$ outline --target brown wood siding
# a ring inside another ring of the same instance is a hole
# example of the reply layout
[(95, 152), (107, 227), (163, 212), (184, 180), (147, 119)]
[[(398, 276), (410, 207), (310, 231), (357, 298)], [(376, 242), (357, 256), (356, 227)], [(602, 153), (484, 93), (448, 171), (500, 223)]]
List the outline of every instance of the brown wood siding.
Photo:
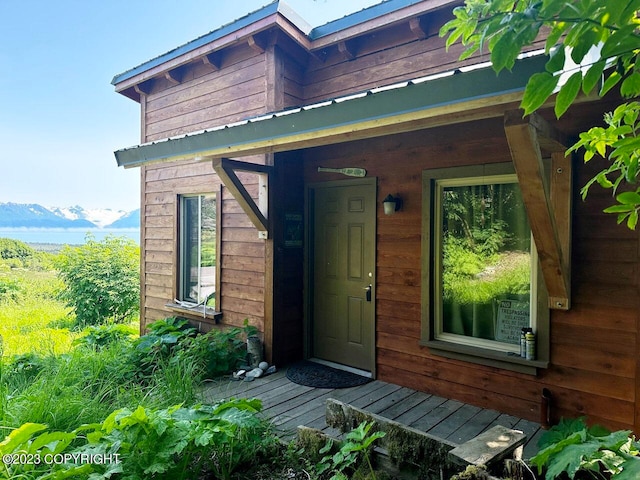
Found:
[(615, 219), (599, 212), (611, 201), (607, 193), (594, 189), (587, 202), (582, 202), (577, 191), (599, 167), (577, 163), (573, 240), (572, 307), (569, 311), (551, 311), (551, 366), (534, 376), (449, 359), (432, 354), (428, 348), (420, 345), (421, 249), (421, 172), (425, 169), (479, 163), (510, 162), (501, 118), (360, 142), (310, 150), (305, 153), (305, 181), (310, 182), (337, 180), (341, 176), (317, 173), (317, 166), (367, 168), (367, 175), (378, 177), (378, 204), (387, 194), (400, 195), (404, 202), (402, 211), (393, 216), (385, 216), (378, 208), (376, 291), (377, 374), (379, 379), (538, 421), (540, 417), (540, 397), (543, 388), (550, 388), (554, 398), (554, 417), (587, 415), (590, 421), (616, 428), (638, 428), (635, 412), (637, 367), (638, 300), (640, 247), (638, 234), (616, 224)]
[[(349, 61), (338, 51), (337, 47), (331, 47), (311, 59), (305, 75), (304, 92), (306, 102), (311, 103), (412, 79), (458, 68), (465, 65), (475, 64), (489, 60), (487, 55), (476, 55), (462, 62), (457, 60), (464, 49), (459, 42), (445, 50), (445, 39), (438, 36), (437, 27), (449, 16), (449, 12), (437, 12), (429, 17), (428, 37), (419, 41), (410, 30), (408, 24), (399, 25), (382, 34), (374, 33), (358, 41), (352, 47), (357, 56)], [(532, 50), (540, 47), (539, 43), (528, 48)]]
[(146, 113), (146, 133), (147, 141), (151, 141), (226, 124), (265, 112), (265, 90), (264, 85), (265, 63), (264, 57), (245, 45), (225, 51), (222, 69), (216, 70), (199, 63), (186, 70), (179, 85), (169, 86), (165, 80), (157, 80), (157, 85), (148, 97)]
[[(144, 324), (176, 314), (165, 307), (175, 296), (177, 232), (177, 200), (179, 195), (214, 192), (220, 192), (220, 181), (209, 162), (181, 162), (166, 165), (146, 167), (145, 172), (145, 200), (143, 269), (144, 273), (144, 308), (141, 317)], [(218, 201), (222, 203), (222, 215), (219, 221), (222, 248), (217, 256), (222, 268), (221, 280), (218, 286), (220, 304), (224, 306), (224, 323), (242, 327), (245, 318), (262, 330), (264, 313), (262, 304), (264, 292), (264, 247), (257, 237), (257, 232), (237, 203), (223, 187), (222, 195), (218, 194)], [(250, 175), (241, 175), (242, 180), (253, 195), (257, 196), (257, 181)]]

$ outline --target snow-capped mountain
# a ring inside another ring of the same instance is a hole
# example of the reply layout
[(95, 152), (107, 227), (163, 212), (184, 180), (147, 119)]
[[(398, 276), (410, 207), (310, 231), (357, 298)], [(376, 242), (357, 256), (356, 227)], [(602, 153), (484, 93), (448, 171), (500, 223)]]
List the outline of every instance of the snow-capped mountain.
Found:
[(64, 208), (56, 207), (50, 207), (49, 210), (55, 214), (70, 220), (76, 220), (83, 219), (88, 221), (100, 228), (107, 227), (128, 214), (129, 213), (123, 210), (101, 209), (85, 209), (78, 205)]
[[(0, 203), (0, 227), (16, 228), (20, 227), (35, 228), (137, 228), (139, 224), (139, 210), (128, 212), (120, 210), (104, 209), (85, 209), (78, 205), (66, 208), (54, 207), (44, 207), (38, 204), (21, 204), (9, 202), (5, 203)], [(128, 221), (120, 221), (126, 219)]]

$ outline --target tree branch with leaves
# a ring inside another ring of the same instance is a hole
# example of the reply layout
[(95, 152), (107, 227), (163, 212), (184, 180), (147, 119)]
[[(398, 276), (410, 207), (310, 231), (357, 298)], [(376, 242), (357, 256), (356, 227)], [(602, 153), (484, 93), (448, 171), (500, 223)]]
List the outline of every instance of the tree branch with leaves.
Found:
[[(466, 48), (460, 57), (461, 61), (487, 48), (495, 71), (511, 70), (523, 48), (534, 43), (544, 27), (546, 36), (545, 52), (548, 57), (544, 71), (534, 74), (527, 83), (521, 104), (526, 116), (540, 108), (556, 93), (554, 112), (558, 119), (568, 110), (581, 92), (586, 96), (595, 93), (601, 97), (616, 89), (624, 101), (640, 96), (640, 37), (639, 0), (467, 0), (464, 6), (454, 9), (455, 18), (444, 25), (440, 31), (440, 36), (447, 36), (446, 44), (447, 48), (459, 40)], [(635, 229), (640, 211), (639, 161), (640, 151), (640, 103), (622, 101), (615, 111), (604, 115), (605, 127), (595, 126), (579, 135), (579, 139), (566, 153), (584, 151), (583, 158), (586, 163), (597, 155), (609, 161), (609, 166), (598, 173), (581, 190), (583, 200), (594, 183), (611, 190), (617, 202), (603, 211), (618, 215), (618, 223), (626, 222), (628, 228)], [(573, 70), (566, 68), (569, 57), (576, 66)]]

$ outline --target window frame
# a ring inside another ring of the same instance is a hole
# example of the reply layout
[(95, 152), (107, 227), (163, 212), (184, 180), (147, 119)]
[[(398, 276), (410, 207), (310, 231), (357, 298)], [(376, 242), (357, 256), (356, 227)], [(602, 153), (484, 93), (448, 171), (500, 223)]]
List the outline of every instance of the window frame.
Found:
[(537, 337), (537, 353), (536, 360), (530, 360), (520, 357), (519, 348), (501, 348), (504, 344), (496, 341), (479, 339), (454, 334), (442, 333), (442, 323), (436, 322), (440, 307), (436, 291), (441, 285), (435, 271), (442, 268), (438, 245), (442, 237), (439, 233), (442, 227), (438, 222), (441, 216), (436, 214), (439, 203), (436, 199), (437, 190), (436, 182), (441, 180), (445, 184), (468, 183), (478, 180), (478, 184), (494, 183), (493, 179), (504, 182), (508, 178), (510, 183), (518, 183), (513, 164), (491, 164), (424, 170), (422, 177), (423, 209), (422, 222), (422, 274), (421, 337), (420, 344), (428, 347), (434, 354), (456, 359), (535, 375), (538, 368), (547, 368), (549, 355), (549, 317), (548, 298), (537, 259), (537, 252), (532, 238), (531, 247), (533, 271), (531, 289), (531, 313), (536, 316), (530, 322), (535, 326)]
[[(214, 319), (217, 323), (221, 315), (220, 284), (220, 260), (219, 256), (220, 248), (220, 196), (217, 191), (180, 193), (176, 195), (176, 212), (174, 253), (174, 281), (173, 296), (174, 300), (165, 306), (169, 309), (182, 314), (198, 316), (202, 318)], [(196, 197), (213, 197), (215, 201), (215, 210), (216, 214), (215, 227), (216, 262), (215, 267), (215, 307), (208, 307), (183, 297), (184, 277), (185, 239), (185, 200)]]

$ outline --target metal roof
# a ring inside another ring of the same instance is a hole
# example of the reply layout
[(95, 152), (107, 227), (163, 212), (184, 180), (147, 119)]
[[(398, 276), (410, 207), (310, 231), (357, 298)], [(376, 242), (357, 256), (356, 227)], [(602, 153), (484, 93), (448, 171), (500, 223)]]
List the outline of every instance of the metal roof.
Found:
[(367, 91), (299, 108), (285, 110), (218, 127), (115, 151), (118, 166), (133, 167), (151, 163), (188, 158), (210, 158), (292, 150), (363, 138), (369, 138), (380, 134), (380, 129), (393, 126), (395, 132), (417, 129), (414, 122), (453, 112), (464, 112), (474, 108), (491, 105), (492, 101), (516, 93), (510, 101), (518, 99), (531, 75), (544, 70), (546, 57), (538, 52), (524, 57), (517, 61), (512, 72), (504, 71), (497, 75), (488, 62)]
[(208, 33), (126, 71), (114, 76), (111, 83), (115, 85), (188, 53), (196, 49), (277, 13), (282, 15), (311, 40), (322, 38), (353, 26), (418, 3), (425, 0), (384, 0), (380, 3), (351, 14), (318, 27), (312, 29), (310, 25), (283, 1), (277, 0), (234, 21), (224, 25)]

